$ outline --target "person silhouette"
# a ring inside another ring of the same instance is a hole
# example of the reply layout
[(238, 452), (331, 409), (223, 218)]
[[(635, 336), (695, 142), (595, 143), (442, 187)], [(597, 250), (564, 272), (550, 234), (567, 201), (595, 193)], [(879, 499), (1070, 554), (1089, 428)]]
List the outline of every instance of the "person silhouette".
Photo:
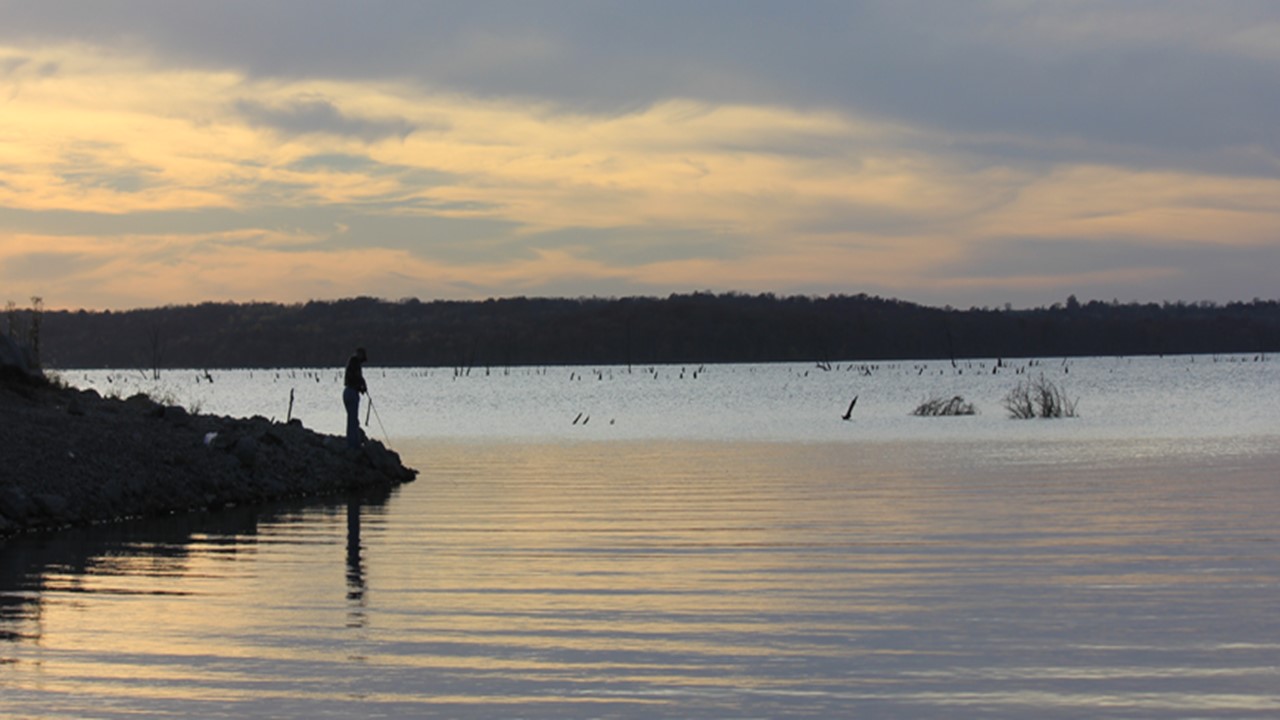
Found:
[(345, 370), (343, 400), (347, 415), (346, 439), (348, 448), (355, 450), (360, 448), (363, 442), (363, 433), (359, 426), (359, 412), (360, 394), (367, 394), (367, 386), (362, 373), (362, 366), (367, 360), (367, 354), (365, 348), (359, 347), (349, 359)]

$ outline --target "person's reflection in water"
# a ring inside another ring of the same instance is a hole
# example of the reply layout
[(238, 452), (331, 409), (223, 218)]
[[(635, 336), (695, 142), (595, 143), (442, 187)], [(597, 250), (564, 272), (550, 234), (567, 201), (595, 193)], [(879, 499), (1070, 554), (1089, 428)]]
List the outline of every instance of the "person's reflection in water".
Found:
[(364, 627), (366, 623), (365, 598), (366, 586), (362, 556), (361, 531), (361, 503), (358, 497), (348, 498), (347, 511), (347, 532), (346, 565), (347, 597), (349, 605), (348, 627)]

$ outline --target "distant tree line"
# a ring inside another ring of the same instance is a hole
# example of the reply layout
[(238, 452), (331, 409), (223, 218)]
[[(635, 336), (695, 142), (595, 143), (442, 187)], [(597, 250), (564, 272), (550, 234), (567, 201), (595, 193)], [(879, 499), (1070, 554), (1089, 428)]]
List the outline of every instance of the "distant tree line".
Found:
[(1033, 310), (937, 308), (866, 295), (822, 297), (695, 293), (665, 297), (552, 299), (520, 297), (482, 301), (388, 301), (365, 297), (299, 304), (215, 303), (122, 311), (44, 311), (41, 326), (41, 352), (47, 368), (119, 368), (155, 372), (162, 368), (283, 367), (339, 367), (356, 346), (368, 347), (372, 365), (472, 368), (532, 365), (875, 361), (879, 360), (1211, 353), (1271, 353), (1280, 349), (1280, 302), (1259, 300), (1223, 305), (1208, 303), (1129, 304), (1076, 301)]

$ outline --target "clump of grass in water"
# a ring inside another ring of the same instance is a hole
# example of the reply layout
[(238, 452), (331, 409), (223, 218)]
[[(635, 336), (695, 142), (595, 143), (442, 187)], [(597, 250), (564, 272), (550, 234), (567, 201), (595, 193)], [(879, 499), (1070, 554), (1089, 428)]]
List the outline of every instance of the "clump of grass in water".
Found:
[(1002, 403), (1012, 418), (1019, 419), (1076, 417), (1076, 401), (1067, 397), (1064, 390), (1041, 374), (1036, 380), (1024, 379), (1005, 396)]
[(928, 417), (948, 417), (976, 415), (976, 409), (973, 403), (968, 402), (961, 396), (957, 395), (947, 400), (936, 395), (924, 401), (911, 412), (914, 416)]

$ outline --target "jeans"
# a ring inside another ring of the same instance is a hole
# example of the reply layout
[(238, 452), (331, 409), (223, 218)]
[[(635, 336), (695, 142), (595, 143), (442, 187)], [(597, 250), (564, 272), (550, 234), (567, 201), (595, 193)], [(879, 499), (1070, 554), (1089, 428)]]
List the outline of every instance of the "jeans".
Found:
[(363, 434), (359, 426), (359, 390), (352, 387), (346, 387), (343, 393), (343, 400), (347, 415), (347, 423), (346, 434), (347, 446), (352, 449), (359, 449), (363, 438)]

